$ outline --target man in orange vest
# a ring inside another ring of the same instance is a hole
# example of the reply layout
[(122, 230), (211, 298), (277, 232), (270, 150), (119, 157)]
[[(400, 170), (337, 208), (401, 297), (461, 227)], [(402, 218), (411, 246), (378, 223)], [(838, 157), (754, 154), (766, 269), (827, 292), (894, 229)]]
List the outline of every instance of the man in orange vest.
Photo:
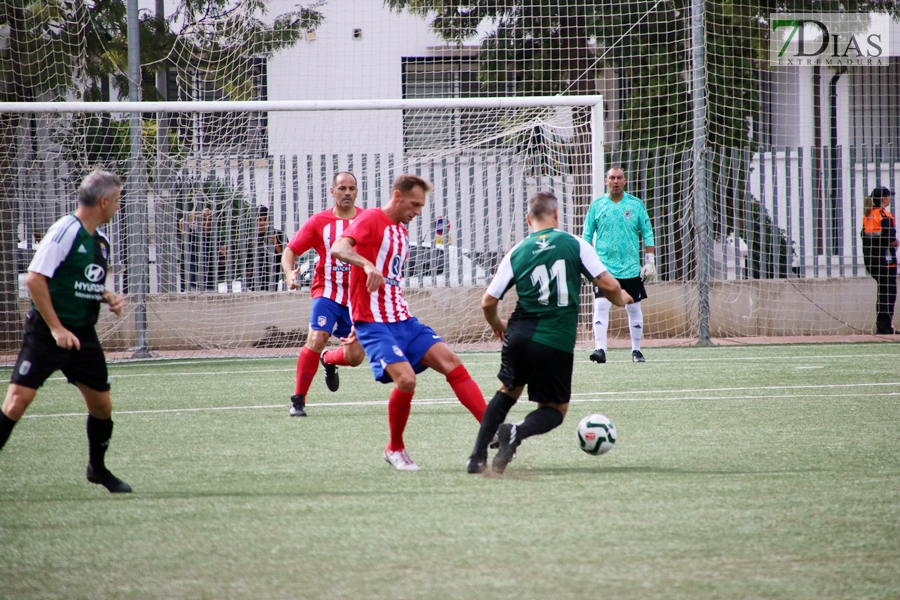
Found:
[(897, 294), (897, 266), (896, 249), (898, 245), (896, 222), (893, 216), (887, 209), (892, 196), (891, 190), (880, 185), (874, 189), (869, 197), (865, 198), (865, 209), (862, 234), (863, 250), (866, 269), (877, 282), (876, 320), (876, 334), (894, 334), (892, 320)]

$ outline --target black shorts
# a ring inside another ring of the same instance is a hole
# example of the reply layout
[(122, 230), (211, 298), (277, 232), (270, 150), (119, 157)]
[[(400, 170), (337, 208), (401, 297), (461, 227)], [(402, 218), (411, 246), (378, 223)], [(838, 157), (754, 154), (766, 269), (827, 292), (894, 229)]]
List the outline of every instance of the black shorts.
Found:
[[(629, 278), (617, 279), (623, 289), (633, 298), (635, 303), (639, 302), (648, 297), (645, 287), (641, 278), (639, 277), (635, 277), (633, 278)], [(603, 293), (595, 286), (593, 286), (595, 299), (605, 297)]]
[(10, 379), (11, 383), (37, 390), (56, 370), (61, 370), (70, 384), (81, 383), (94, 390), (103, 392), (111, 389), (105, 356), (94, 327), (67, 328), (79, 338), (81, 350), (67, 350), (59, 347), (40, 314), (32, 309), (26, 320), (22, 346)]
[(508, 390), (528, 384), (528, 399), (532, 402), (565, 404), (570, 401), (574, 354), (517, 336), (510, 336), (505, 338), (501, 353), (501, 365), (498, 378)]

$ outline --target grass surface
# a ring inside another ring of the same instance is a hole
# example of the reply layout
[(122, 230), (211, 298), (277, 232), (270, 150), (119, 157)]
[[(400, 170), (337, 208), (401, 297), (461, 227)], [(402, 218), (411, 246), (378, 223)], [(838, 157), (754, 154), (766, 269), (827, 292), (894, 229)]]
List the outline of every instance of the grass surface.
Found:
[[(566, 422), (550, 434), (526, 440), (502, 478), (466, 475), (464, 466), (477, 426), (438, 374), (421, 374), (406, 435), (407, 448), (423, 471), (396, 473), (380, 457), (387, 440), (386, 399), (390, 388), (372, 382), (368, 369), (341, 368), (341, 391), (329, 394), (320, 373), (312, 385), (306, 420), (287, 417), (295, 360), (287, 359), (112, 364), (115, 431), (107, 465), (135, 488), (134, 494), (113, 496), (83, 479), (87, 452), (81, 396), (60, 378), (48, 381), (0, 454), (0, 598), (436, 598), (795, 599), (900, 598), (900, 350), (890, 344), (818, 345), (647, 349), (647, 364), (631, 364), (629, 351), (613, 349), (605, 366), (588, 362), (586, 351), (576, 355), (573, 402)], [(617, 425), (617, 447), (600, 458), (582, 453), (575, 444), (574, 425), (589, 412), (603, 412)], [(495, 391), (499, 354), (481, 353), (462, 357), (489, 399)], [(510, 415), (519, 421), (533, 405), (522, 400)]]

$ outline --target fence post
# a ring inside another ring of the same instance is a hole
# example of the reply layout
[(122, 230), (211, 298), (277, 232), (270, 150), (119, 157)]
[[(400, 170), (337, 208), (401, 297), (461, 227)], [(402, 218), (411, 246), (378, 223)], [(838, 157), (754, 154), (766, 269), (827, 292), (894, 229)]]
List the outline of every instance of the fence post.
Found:
[(692, 82), (694, 135), (693, 142), (693, 159), (696, 187), (694, 196), (695, 226), (697, 235), (699, 266), (698, 281), (698, 345), (702, 346), (711, 345), (709, 325), (709, 246), (707, 206), (706, 94), (706, 80), (704, 6), (704, 0), (691, 0), (691, 11), (693, 73)]
[[(146, 298), (149, 288), (148, 239), (147, 232), (148, 216), (146, 171), (143, 163), (141, 113), (131, 113), (130, 118), (131, 153), (130, 152), (127, 184), (128, 192), (126, 218), (130, 226), (126, 230), (128, 254), (127, 260), (129, 291), (135, 295), (137, 305), (135, 311), (135, 326), (136, 342), (132, 358), (150, 358), (147, 323)], [(128, 0), (127, 11), (129, 78), (129, 101), (134, 102), (140, 101), (140, 86), (141, 80), (138, 7), (138, 0)]]

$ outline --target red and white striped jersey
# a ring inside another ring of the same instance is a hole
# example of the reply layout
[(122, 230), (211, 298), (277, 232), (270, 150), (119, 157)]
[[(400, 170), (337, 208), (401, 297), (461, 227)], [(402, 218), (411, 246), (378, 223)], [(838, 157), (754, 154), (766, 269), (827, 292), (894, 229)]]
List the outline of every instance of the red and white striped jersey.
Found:
[(373, 263), (382, 273), (385, 283), (375, 292), (370, 294), (366, 288), (367, 277), (363, 268), (352, 265), (350, 276), (351, 300), (350, 304), (352, 320), (356, 321), (389, 323), (407, 320), (411, 317), (408, 305), (402, 293), (401, 284), (403, 268), (409, 252), (409, 243), (407, 230), (402, 224), (396, 223), (385, 214), (382, 209), (370, 209), (358, 217), (350, 227), (344, 231), (344, 236), (354, 239), (356, 243), (354, 247), (356, 252)]
[(325, 297), (346, 306), (349, 300), (350, 265), (345, 264), (331, 255), (331, 246), (358, 217), (363, 214), (364, 209), (357, 208), (356, 216), (352, 219), (342, 219), (335, 216), (331, 209), (324, 210), (311, 216), (289, 242), (288, 246), (298, 257), (312, 248), (319, 254), (311, 287), (311, 298)]

